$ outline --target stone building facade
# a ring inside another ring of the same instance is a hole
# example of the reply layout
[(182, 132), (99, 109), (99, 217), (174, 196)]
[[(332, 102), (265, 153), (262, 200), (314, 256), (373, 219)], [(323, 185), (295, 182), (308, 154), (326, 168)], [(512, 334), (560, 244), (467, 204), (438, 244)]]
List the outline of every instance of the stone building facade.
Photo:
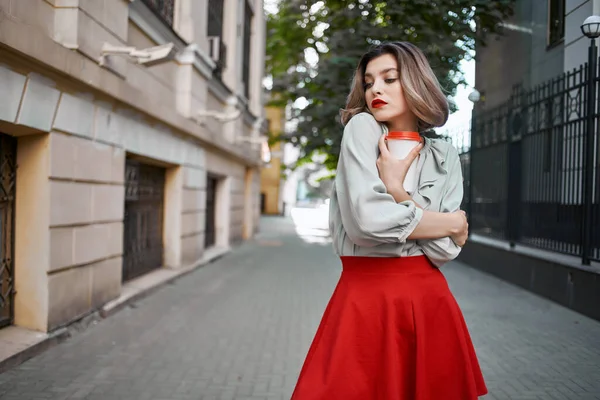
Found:
[[(270, 147), (270, 158), (269, 162), (261, 171), (261, 213), (268, 215), (281, 215), (283, 212), (283, 200), (282, 192), (285, 181), (283, 178), (282, 165), (284, 143), (278, 141)], [(266, 107), (266, 115), (269, 126), (269, 131), (276, 135), (284, 132), (285, 116), (285, 109), (278, 107)]]
[(262, 0), (0, 0), (0, 243), (0, 326), (11, 325), (47, 333), (74, 321), (116, 299), (136, 280), (165, 269), (179, 269), (198, 264), (209, 253), (225, 252), (234, 244), (254, 235), (260, 213), (260, 142), (265, 132), (262, 84), (265, 54), (265, 25)]
[(482, 100), (475, 105), (476, 112), (493, 108), (509, 99), (513, 93), (515, 86), (520, 86), (527, 90), (555, 78), (563, 73), (572, 71), (587, 61), (589, 41), (581, 32), (581, 25), (589, 15), (600, 15), (600, 0), (543, 0), (537, 1), (519, 0), (514, 3), (514, 15), (503, 23), (503, 35), (489, 40), (486, 46), (478, 46), (475, 79), (475, 88), (482, 94)]

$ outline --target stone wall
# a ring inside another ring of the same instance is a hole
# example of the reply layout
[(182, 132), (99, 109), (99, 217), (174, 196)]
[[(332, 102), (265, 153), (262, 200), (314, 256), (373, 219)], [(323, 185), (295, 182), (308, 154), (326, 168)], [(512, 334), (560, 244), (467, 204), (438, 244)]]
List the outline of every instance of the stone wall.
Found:
[[(197, 263), (204, 254), (206, 210), (206, 177), (209, 172), (220, 177), (217, 194), (217, 247), (227, 248), (247, 235), (243, 229), (254, 231), (257, 221), (254, 210), (260, 194), (254, 180), (248, 180), (248, 172), (256, 169), (260, 163), (258, 146), (237, 140), (239, 136), (256, 136), (252, 124), (255, 117), (245, 109), (237, 121), (223, 124), (212, 120), (198, 122), (194, 116), (200, 109), (232, 112), (225, 100), (239, 89), (212, 78), (210, 64), (201, 53), (192, 51), (188, 61), (181, 58), (148, 68), (136, 64), (122, 57), (109, 57), (104, 68), (99, 64), (101, 46), (106, 43), (144, 48), (177, 39), (170, 28), (156, 27), (155, 16), (135, 14), (134, 3), (122, 0), (0, 0), (0, 128), (0, 133), (18, 136), (15, 247), (15, 325), (47, 332), (70, 323), (120, 295), (122, 290), (123, 234), (126, 158), (132, 157), (163, 167), (166, 173), (163, 226), (164, 268), (179, 268)], [(184, 8), (191, 5), (188, 0), (181, 0), (177, 4)], [(240, 63), (232, 63), (230, 68), (239, 68)]]

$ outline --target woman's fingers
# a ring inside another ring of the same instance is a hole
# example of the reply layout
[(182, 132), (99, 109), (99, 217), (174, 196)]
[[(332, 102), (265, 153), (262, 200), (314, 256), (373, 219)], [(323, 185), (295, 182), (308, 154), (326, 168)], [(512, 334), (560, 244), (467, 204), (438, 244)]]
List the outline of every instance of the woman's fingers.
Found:
[(381, 155), (381, 156), (386, 157), (389, 155), (389, 150), (387, 147), (386, 139), (386, 135), (381, 135), (378, 142)]
[(405, 159), (407, 162), (411, 163), (418, 157), (420, 152), (423, 147), (423, 145), (424, 144), (420, 143), (412, 149), (409, 153)]

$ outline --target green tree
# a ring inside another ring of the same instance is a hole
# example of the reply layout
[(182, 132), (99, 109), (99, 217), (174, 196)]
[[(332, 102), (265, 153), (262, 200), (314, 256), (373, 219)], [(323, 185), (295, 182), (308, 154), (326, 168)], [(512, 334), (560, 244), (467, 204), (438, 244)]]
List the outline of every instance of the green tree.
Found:
[[(297, 130), (281, 139), (290, 141), (301, 147), (300, 164), (311, 161), (314, 154), (325, 154), (324, 165), (331, 170), (336, 169), (343, 130), (339, 120), (339, 110), (344, 106), (358, 58), (372, 45), (389, 40), (411, 41), (424, 51), (448, 96), (454, 95), (456, 86), (464, 82), (459, 66), (461, 60), (472, 56), (475, 46), (485, 45), (489, 35), (499, 33), (501, 21), (511, 15), (514, 0), (393, 0), (389, 1), (365, 0), (279, 0), (277, 14), (269, 14), (267, 22), (267, 71), (273, 78), (273, 91), (279, 95), (274, 105), (283, 106), (294, 103), (301, 98), (305, 99), (305, 107), (292, 107), (292, 118), (297, 121)], [(309, 62), (311, 57), (318, 62)]]

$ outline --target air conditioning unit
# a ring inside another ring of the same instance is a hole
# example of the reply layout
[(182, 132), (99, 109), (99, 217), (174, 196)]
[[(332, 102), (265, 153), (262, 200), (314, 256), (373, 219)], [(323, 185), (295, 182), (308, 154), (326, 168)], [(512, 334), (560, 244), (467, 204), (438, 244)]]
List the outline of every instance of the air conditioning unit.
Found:
[(216, 63), (218, 64), (223, 60), (219, 59), (221, 58), (221, 48), (222, 44), (221, 37), (217, 36), (210, 36), (208, 37), (209, 45), (209, 55), (212, 60)]

